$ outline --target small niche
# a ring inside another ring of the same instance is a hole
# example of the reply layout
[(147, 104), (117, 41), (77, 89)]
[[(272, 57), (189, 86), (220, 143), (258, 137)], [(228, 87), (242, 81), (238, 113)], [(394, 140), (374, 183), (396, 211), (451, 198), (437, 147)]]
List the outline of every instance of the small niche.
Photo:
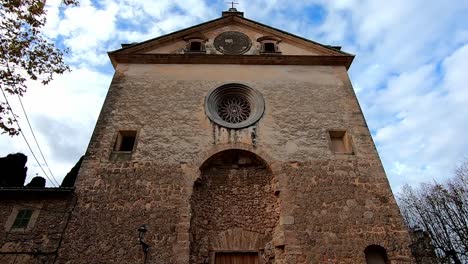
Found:
[(327, 132), (329, 132), (330, 142), (330, 147), (332, 151), (333, 152), (337, 154), (353, 154), (353, 151), (351, 139), (346, 130), (331, 130)]

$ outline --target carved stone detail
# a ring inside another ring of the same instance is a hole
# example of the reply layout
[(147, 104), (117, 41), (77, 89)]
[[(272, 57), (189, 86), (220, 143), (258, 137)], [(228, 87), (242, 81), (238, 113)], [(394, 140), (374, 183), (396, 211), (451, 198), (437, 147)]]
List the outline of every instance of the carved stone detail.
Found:
[(235, 55), (239, 55), (244, 53), (248, 51), (251, 47), (252, 43), (248, 36), (240, 32), (234, 31), (228, 31), (222, 33), (216, 37), (214, 41), (214, 45), (218, 51), (224, 54)]
[(265, 105), (263, 97), (259, 92), (248, 86), (234, 83), (235, 84), (227, 84), (216, 88), (210, 91), (205, 100), (205, 109), (208, 116), (211, 120), (219, 125), (224, 127), (238, 129), (247, 127), (255, 123), (260, 119), (264, 112)]

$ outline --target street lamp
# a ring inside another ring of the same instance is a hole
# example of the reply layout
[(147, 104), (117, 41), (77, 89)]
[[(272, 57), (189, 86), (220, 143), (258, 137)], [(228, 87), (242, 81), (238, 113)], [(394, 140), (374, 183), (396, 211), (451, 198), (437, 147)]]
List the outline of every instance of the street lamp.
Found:
[(145, 224), (143, 224), (137, 229), (138, 233), (138, 241), (142, 248), (144, 255), (144, 263), (146, 263), (147, 258), (147, 254), (149, 250), (149, 245), (144, 241), (145, 239), (145, 235), (148, 230)]

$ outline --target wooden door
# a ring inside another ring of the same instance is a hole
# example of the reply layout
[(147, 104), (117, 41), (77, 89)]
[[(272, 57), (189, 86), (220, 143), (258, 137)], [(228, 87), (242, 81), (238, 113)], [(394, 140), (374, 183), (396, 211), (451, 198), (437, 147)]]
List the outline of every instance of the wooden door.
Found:
[(217, 252), (215, 255), (215, 264), (258, 264), (259, 262), (258, 257), (258, 253), (256, 252)]

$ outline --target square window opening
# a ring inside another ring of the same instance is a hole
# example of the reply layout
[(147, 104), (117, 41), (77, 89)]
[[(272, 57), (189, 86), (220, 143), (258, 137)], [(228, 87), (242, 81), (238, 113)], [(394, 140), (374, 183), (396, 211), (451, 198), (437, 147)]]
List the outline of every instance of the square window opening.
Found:
[(264, 49), (263, 51), (267, 53), (272, 53), (276, 52), (275, 45), (274, 43), (264, 43)]
[(195, 51), (193, 52), (202, 51), (202, 43), (197, 41), (194, 41), (190, 43), (190, 51)]
[(27, 228), (28, 225), (30, 221), (33, 211), (34, 210), (28, 209), (20, 209), (17, 214), (13, 224), (11, 227), (14, 228)]
[(114, 151), (120, 151), (129, 152), (133, 151), (136, 139), (137, 132), (135, 131), (119, 131), (114, 149)]
[(338, 130), (334, 131), (329, 131), (329, 134), (331, 142), (331, 149), (334, 153), (345, 154), (353, 154), (353, 151), (351, 141), (349, 136), (347, 132), (343, 130), (341, 131)]

